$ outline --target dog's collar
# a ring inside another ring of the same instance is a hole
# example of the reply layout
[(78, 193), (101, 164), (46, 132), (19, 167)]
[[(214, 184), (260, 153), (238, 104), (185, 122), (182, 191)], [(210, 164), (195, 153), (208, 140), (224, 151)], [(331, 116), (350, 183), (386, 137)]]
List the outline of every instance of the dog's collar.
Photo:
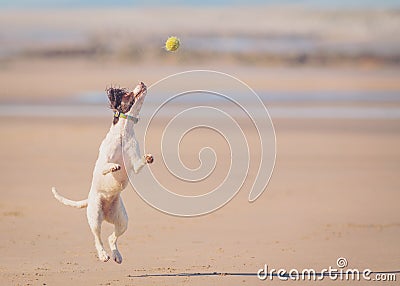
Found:
[(138, 123), (139, 119), (140, 118), (136, 117), (126, 114), (123, 113), (118, 111), (114, 111), (114, 117), (118, 118), (122, 118), (132, 120), (134, 124)]

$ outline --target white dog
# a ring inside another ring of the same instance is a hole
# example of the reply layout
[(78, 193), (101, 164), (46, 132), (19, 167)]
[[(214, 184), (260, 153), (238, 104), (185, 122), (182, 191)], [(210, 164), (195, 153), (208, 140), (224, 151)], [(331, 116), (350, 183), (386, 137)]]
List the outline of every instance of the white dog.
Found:
[[(87, 200), (77, 201), (73, 201), (60, 196), (54, 188), (52, 190), (56, 199), (66, 205), (78, 208), (83, 208), (87, 207), (87, 214), (88, 222), (95, 239), (95, 244), (98, 254), (100, 260), (106, 262), (110, 258), (104, 249), (100, 234), (101, 232), (101, 225), (104, 220), (114, 225), (114, 232), (110, 235), (108, 239), (114, 261), (118, 263), (122, 263), (122, 257), (117, 248), (117, 239), (127, 230), (128, 217), (123, 203), (120, 194), (128, 184), (128, 177), (127, 172), (133, 170), (136, 174), (145, 164), (154, 162), (151, 154), (140, 156), (139, 145), (135, 137), (133, 126), (138, 120), (138, 116), (147, 91), (146, 86), (141, 82), (132, 92), (125, 89), (111, 87), (106, 90), (110, 101), (110, 106), (114, 111), (114, 117), (112, 125), (108, 133), (102, 143), (99, 150), (99, 155), (95, 165), (92, 182), (89, 194)], [(125, 163), (124, 165), (123, 152), (125, 155)]]

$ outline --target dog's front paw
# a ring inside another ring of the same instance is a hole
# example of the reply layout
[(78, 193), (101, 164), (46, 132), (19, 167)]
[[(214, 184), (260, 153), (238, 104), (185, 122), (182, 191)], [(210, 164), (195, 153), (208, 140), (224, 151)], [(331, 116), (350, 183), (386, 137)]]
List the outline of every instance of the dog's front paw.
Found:
[(115, 172), (120, 170), (121, 168), (122, 167), (118, 164), (115, 164), (110, 170), (111, 172)]
[(120, 170), (121, 168), (122, 167), (118, 164), (113, 164), (110, 168), (103, 171), (102, 173), (103, 175), (107, 175), (109, 173), (115, 172)]
[(146, 163), (149, 164), (153, 163), (154, 159), (152, 155), (150, 154), (146, 154), (145, 157)]

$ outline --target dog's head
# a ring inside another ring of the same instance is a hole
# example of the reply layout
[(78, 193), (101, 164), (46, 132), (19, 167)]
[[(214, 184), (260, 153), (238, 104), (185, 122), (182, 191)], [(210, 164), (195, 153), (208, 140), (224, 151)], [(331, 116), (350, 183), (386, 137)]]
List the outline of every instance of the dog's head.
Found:
[[(148, 89), (142, 81), (141, 83), (137, 85), (133, 91), (124, 88), (120, 88), (112, 87), (106, 89), (107, 95), (109, 99), (110, 103), (110, 108), (116, 111), (136, 117), (138, 116)], [(119, 121), (119, 117), (114, 117), (113, 124), (115, 124)]]

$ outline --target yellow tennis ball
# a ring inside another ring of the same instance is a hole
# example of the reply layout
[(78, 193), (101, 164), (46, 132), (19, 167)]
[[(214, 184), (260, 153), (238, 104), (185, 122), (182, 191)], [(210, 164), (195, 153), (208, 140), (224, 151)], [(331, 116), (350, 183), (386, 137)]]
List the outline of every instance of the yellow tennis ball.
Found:
[(179, 48), (180, 44), (180, 39), (174, 36), (170, 36), (165, 43), (165, 49), (168, 51), (175, 51)]

